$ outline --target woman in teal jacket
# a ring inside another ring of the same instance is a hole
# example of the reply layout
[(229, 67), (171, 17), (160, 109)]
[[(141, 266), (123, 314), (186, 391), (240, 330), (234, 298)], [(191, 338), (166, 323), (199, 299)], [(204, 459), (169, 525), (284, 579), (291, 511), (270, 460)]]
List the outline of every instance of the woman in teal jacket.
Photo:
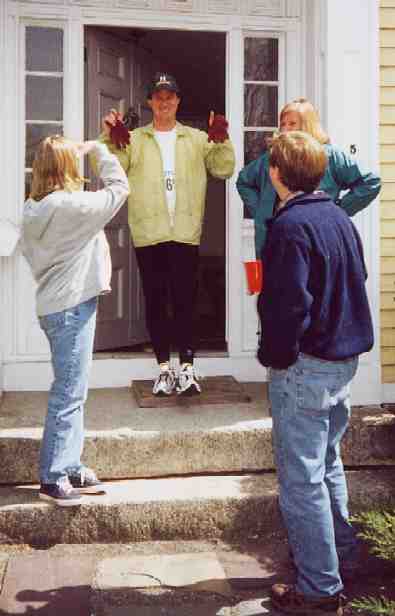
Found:
[[(286, 105), (280, 113), (280, 131), (302, 130), (310, 134), (323, 144), (328, 157), (328, 166), (319, 188), (324, 191), (341, 207), (351, 216), (364, 209), (379, 193), (381, 186), (380, 178), (376, 174), (363, 172), (355, 159), (349, 156), (340, 149), (330, 143), (330, 139), (321, 126), (318, 113), (307, 99), (299, 98)], [(269, 177), (269, 154), (265, 153), (244, 167), (239, 174), (237, 182), (237, 188), (241, 198), (254, 219), (255, 229), (255, 245), (257, 258), (259, 258), (266, 238), (266, 221), (274, 215), (276, 200), (276, 194)], [(339, 194), (346, 190), (344, 195)]]

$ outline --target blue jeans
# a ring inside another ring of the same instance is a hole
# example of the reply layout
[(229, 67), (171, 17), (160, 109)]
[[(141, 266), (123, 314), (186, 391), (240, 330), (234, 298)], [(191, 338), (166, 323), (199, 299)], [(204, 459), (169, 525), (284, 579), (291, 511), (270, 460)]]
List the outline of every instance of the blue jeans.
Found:
[(341, 362), (322, 361), (306, 355), (300, 354), (295, 364), (285, 370), (271, 370), (269, 396), (272, 408), (273, 428), (273, 445), (279, 483), (280, 506), (298, 573), (296, 586), (298, 591), (307, 596), (318, 597), (332, 596), (344, 588), (339, 573), (339, 555), (345, 557), (355, 551), (357, 540), (348, 519), (348, 497), (346, 481), (340, 454), (340, 441), (347, 428), (350, 412), (350, 400), (349, 385), (356, 372), (358, 364), (357, 358)]
[(40, 325), (49, 340), (54, 378), (49, 394), (48, 407), (40, 454), (40, 482), (53, 484), (82, 469), (81, 459), (84, 438), (83, 411), (88, 389), (88, 378), (92, 360), (93, 346), (96, 322), (97, 296), (72, 308), (40, 317)]

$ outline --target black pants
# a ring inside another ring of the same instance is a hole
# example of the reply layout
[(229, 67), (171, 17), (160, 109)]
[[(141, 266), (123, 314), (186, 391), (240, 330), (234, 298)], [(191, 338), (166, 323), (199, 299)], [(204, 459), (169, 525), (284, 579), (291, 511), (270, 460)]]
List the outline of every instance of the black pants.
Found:
[(150, 334), (153, 347), (158, 363), (168, 361), (170, 357), (170, 349), (173, 342), (179, 351), (180, 362), (193, 362), (195, 346), (194, 325), (194, 320), (197, 291), (199, 256), (199, 247), (195, 245), (185, 244), (177, 242), (166, 242), (151, 246), (136, 248), (136, 255), (139, 268), (145, 297), (147, 326)]

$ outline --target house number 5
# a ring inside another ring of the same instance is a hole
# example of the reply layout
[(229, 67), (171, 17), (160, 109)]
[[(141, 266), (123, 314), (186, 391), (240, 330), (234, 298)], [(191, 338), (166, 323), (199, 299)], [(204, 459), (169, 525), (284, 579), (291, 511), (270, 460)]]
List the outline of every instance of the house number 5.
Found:
[(357, 147), (356, 144), (351, 144), (350, 147), (350, 153), (353, 155), (355, 155), (357, 151)]

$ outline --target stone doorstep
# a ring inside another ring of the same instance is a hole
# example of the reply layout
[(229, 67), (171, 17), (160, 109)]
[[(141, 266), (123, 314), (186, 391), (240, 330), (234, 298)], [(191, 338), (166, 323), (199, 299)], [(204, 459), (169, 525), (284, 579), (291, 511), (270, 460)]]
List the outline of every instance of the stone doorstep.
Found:
[[(158, 540), (224, 539), (234, 541), (254, 535), (263, 536), (281, 529), (281, 518), (278, 508), (278, 488), (275, 473), (266, 473), (257, 475), (188, 477), (113, 482), (106, 485), (107, 494), (102, 496), (85, 496), (83, 505), (79, 507), (59, 507), (37, 500), (37, 486), (0, 487), (0, 541), (7, 543), (46, 546), (58, 543), (104, 543)], [(391, 469), (347, 472), (351, 511), (395, 505), (395, 475)]]
[[(271, 419), (267, 417), (258, 418), (257, 410), (245, 405), (238, 409), (211, 407), (203, 412), (194, 408), (186, 415), (175, 409), (164, 409), (168, 414), (167, 418), (160, 415), (160, 430), (154, 430), (155, 422), (152, 416), (138, 431), (127, 427), (111, 430), (87, 431), (84, 453), (84, 460), (87, 465), (94, 468), (99, 476), (106, 479), (152, 477), (176, 475), (230, 472), (234, 473), (274, 469), (271, 439)], [(350, 425), (342, 444), (343, 461), (347, 466), (358, 466), (395, 465), (395, 416), (393, 412), (374, 407), (354, 409)], [(0, 473), (0, 483), (12, 484), (37, 481), (38, 456), (41, 437), (41, 428), (14, 428), (0, 430), (0, 458), (2, 462)], [(164, 428), (166, 418), (169, 429)]]

